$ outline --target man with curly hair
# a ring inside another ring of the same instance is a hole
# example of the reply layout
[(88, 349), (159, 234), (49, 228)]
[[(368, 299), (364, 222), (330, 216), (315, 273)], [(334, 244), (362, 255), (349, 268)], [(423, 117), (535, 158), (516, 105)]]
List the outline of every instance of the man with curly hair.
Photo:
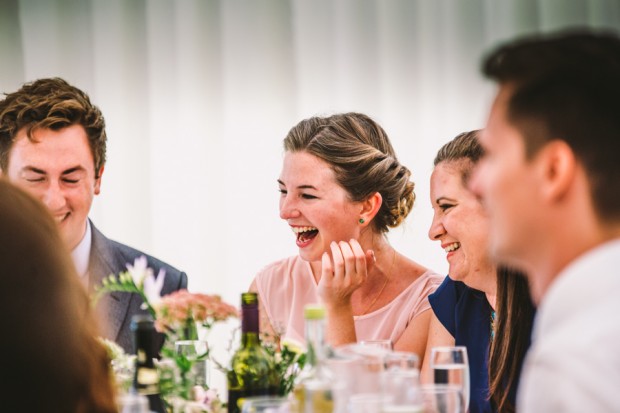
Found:
[[(91, 103), (87, 94), (59, 78), (46, 78), (23, 85), (17, 92), (7, 94), (0, 104), (0, 172), (10, 180), (38, 198), (46, 205), (58, 225), (64, 242), (71, 252), (76, 268), (84, 283), (92, 291), (106, 276), (126, 270), (126, 264), (145, 254), (149, 267), (154, 269), (155, 275), (163, 268), (166, 272), (162, 295), (187, 287), (187, 278), (186, 274), (158, 260), (130, 247), (108, 239), (87, 219), (94, 197), (100, 193), (101, 181), (106, 159), (106, 141), (105, 122), (100, 110)], [(103, 296), (98, 305), (97, 311), (100, 317), (104, 336), (115, 341), (127, 351), (132, 351), (132, 338), (130, 328), (131, 316), (139, 312), (142, 301), (138, 294), (112, 293)]]

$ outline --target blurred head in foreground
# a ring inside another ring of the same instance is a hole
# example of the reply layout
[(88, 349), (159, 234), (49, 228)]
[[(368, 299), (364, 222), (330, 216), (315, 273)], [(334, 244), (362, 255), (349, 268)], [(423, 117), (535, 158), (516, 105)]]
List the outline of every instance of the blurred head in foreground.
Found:
[(0, 343), (0, 365), (2, 409), (7, 411), (50, 412), (115, 412), (115, 405), (107, 354), (98, 341), (87, 295), (79, 281), (65, 244), (61, 240), (57, 226), (43, 205), (5, 180), (0, 179), (0, 259), (2, 266), (0, 281), (0, 322), (5, 334)]

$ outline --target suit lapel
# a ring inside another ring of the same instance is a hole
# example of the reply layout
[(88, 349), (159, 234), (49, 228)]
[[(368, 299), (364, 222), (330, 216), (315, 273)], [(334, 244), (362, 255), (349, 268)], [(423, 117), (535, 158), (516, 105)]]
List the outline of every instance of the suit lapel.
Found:
[[(126, 270), (126, 264), (122, 256), (115, 248), (113, 243), (108, 239), (89, 221), (92, 231), (92, 241), (89, 265), (89, 290), (92, 292), (95, 286), (101, 285), (103, 279), (112, 274), (116, 275), (120, 272)], [(112, 340), (117, 340), (122, 325), (127, 315), (132, 294), (124, 292), (114, 292), (104, 294), (100, 299), (96, 308), (96, 313), (99, 319), (105, 337)]]

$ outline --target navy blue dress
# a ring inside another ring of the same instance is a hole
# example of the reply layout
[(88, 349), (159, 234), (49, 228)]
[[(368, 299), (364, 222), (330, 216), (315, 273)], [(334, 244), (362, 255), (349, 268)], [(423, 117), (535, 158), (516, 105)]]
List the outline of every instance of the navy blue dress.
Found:
[[(483, 292), (467, 287), (464, 283), (452, 280), (447, 276), (444, 281), (433, 294), (429, 295), (429, 301), (435, 315), (447, 330), (455, 339), (455, 344), (459, 346), (466, 346), (468, 355), (471, 387), (469, 413), (490, 413), (494, 411), (489, 400), (488, 365), (489, 349), (491, 330), (491, 317), (492, 309)], [(514, 391), (511, 391), (511, 399), (514, 404)]]

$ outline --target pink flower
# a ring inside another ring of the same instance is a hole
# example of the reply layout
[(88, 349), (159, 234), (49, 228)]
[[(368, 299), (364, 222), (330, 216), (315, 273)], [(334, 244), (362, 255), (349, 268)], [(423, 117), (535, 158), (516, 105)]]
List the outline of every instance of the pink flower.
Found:
[(198, 293), (191, 293), (186, 290), (180, 290), (163, 297), (156, 307), (156, 327), (159, 331), (174, 330), (187, 327), (188, 323), (197, 322), (209, 328), (213, 323), (220, 321), (224, 321), (229, 318), (238, 316), (238, 312), (236, 308), (222, 301), (220, 295), (209, 295)]

